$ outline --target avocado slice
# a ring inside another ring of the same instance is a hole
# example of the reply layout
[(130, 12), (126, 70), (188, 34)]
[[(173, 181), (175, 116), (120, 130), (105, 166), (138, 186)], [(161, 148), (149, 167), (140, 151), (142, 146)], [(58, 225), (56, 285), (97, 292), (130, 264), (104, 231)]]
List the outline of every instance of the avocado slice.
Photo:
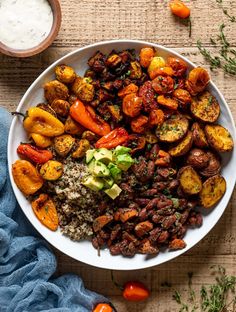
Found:
[(110, 171), (109, 170), (104, 163), (103, 163), (99, 161), (95, 161), (95, 164), (93, 169), (92, 174), (97, 177), (108, 177), (110, 175)]
[(104, 191), (108, 196), (114, 200), (117, 196), (118, 197), (122, 190), (117, 184), (113, 184), (113, 186), (111, 188)]
[(113, 163), (111, 161), (108, 166), (108, 168), (112, 177), (116, 180), (120, 180), (121, 178), (121, 173), (122, 173), (121, 169), (117, 167), (118, 166)]
[(91, 176), (89, 176), (81, 183), (85, 186), (89, 188), (94, 191), (98, 191), (102, 189), (103, 189), (104, 185), (103, 181), (102, 180), (102, 179)]
[(104, 186), (104, 187), (109, 189), (110, 188), (112, 187), (114, 183), (114, 179), (111, 177), (105, 177), (103, 178)]
[(95, 159), (92, 159), (88, 165), (88, 170), (90, 174), (93, 174), (93, 172), (95, 165)]
[(134, 161), (130, 155), (128, 154), (121, 154), (123, 155), (118, 155), (116, 159), (116, 163), (118, 168), (124, 171), (126, 171), (133, 165)]
[(87, 150), (86, 153), (86, 162), (87, 164), (92, 160), (94, 156), (95, 150)]
[(93, 156), (96, 160), (101, 162), (107, 164), (111, 161), (112, 161), (112, 151), (109, 150), (105, 148), (101, 148), (95, 151)]
[(126, 147), (122, 146), (121, 147), (120, 145), (116, 147), (114, 151), (114, 152), (116, 156), (120, 155), (127, 154), (131, 151), (131, 148)]

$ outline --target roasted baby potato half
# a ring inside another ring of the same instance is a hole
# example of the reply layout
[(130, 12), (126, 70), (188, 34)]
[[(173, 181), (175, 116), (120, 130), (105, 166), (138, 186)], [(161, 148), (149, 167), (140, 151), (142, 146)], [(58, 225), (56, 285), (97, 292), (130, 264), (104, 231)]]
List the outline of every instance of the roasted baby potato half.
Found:
[(193, 140), (192, 133), (191, 131), (188, 131), (187, 135), (184, 138), (177, 146), (173, 147), (168, 151), (171, 156), (174, 157), (178, 157), (183, 155), (187, 153), (191, 148)]
[(216, 154), (211, 152), (212, 151), (207, 151), (206, 154), (207, 155), (209, 159), (208, 164), (205, 168), (200, 171), (200, 174), (205, 177), (210, 177), (220, 173), (221, 169), (221, 160), (219, 156), (219, 155)]
[(73, 68), (69, 66), (62, 64), (63, 65), (58, 65), (55, 70), (56, 78), (61, 82), (67, 84), (71, 83), (75, 80), (76, 76), (76, 75)]
[(232, 150), (234, 145), (234, 143), (231, 135), (227, 129), (220, 125), (215, 125), (217, 124), (213, 125), (206, 125), (205, 127), (205, 131), (207, 139), (212, 148), (219, 152), (227, 152)]
[(45, 180), (54, 181), (58, 179), (62, 176), (63, 172), (63, 164), (60, 162), (53, 160), (49, 160), (49, 161), (42, 165), (42, 166), (40, 169), (40, 173), (41, 175)]
[(56, 99), (51, 103), (51, 107), (56, 113), (56, 114), (62, 117), (64, 117), (68, 116), (70, 108), (70, 106), (69, 102), (68, 102), (64, 100)]
[(190, 108), (191, 112), (195, 118), (203, 122), (212, 123), (214, 123), (218, 118), (220, 114), (220, 106), (215, 97), (208, 91), (205, 91), (198, 96), (199, 97), (193, 98)]
[(54, 147), (57, 154), (62, 157), (66, 157), (68, 155), (72, 148), (75, 142), (75, 138), (68, 134), (64, 134), (59, 136), (54, 139)]
[(202, 182), (200, 177), (196, 171), (190, 166), (186, 166), (186, 167), (181, 168), (178, 174), (179, 181), (181, 188), (185, 194), (191, 195), (195, 195), (199, 193), (201, 191), (202, 187)]
[(198, 148), (195, 148), (191, 150), (187, 158), (187, 164), (193, 167), (193, 168), (200, 169), (207, 167), (209, 163), (210, 159), (209, 155), (205, 151)]
[(44, 95), (48, 102), (51, 103), (56, 99), (66, 100), (68, 98), (69, 92), (69, 91), (66, 85), (62, 83), (57, 80), (52, 80), (54, 81), (50, 81), (44, 85)]
[(203, 130), (198, 122), (194, 122), (191, 128), (193, 135), (193, 141), (194, 145), (200, 148), (207, 148), (209, 146), (205, 135), (204, 130)]
[(219, 175), (215, 175), (215, 176), (208, 178), (203, 184), (202, 189), (199, 195), (201, 203), (204, 208), (210, 208), (214, 206), (223, 196), (226, 190), (226, 183), (225, 178)]
[(76, 149), (72, 154), (72, 157), (75, 158), (81, 158), (85, 156), (86, 152), (90, 147), (90, 142), (86, 139), (81, 139), (78, 143), (78, 145)]
[(156, 132), (156, 134), (160, 141), (170, 143), (176, 142), (182, 139), (186, 134), (188, 130), (189, 124), (189, 122), (187, 118), (182, 115), (172, 115), (171, 118), (167, 119), (161, 126), (157, 127)]

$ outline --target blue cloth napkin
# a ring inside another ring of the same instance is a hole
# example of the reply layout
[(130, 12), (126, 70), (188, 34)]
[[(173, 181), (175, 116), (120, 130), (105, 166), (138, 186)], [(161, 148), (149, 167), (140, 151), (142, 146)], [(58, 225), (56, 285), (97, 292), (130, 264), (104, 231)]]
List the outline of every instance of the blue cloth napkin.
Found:
[(9, 127), (11, 120), (10, 114), (5, 110), (0, 107), (0, 312), (7, 312), (47, 311), (54, 312), (91, 312), (95, 305), (99, 302), (108, 302), (108, 300), (102, 296), (84, 288), (81, 278), (73, 274), (67, 274), (57, 278), (52, 278), (57, 266), (55, 257), (43, 239), (39, 238), (31, 225), (26, 219), (17, 203), (10, 184), (7, 167), (7, 140)]

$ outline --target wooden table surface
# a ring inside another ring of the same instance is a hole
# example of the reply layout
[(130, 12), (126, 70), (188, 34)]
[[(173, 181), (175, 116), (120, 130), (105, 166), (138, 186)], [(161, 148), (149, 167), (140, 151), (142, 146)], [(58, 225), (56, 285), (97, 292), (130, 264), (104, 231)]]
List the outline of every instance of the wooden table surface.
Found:
[[(198, 0), (186, 1), (192, 9), (192, 17), (193, 25), (192, 36), (189, 40), (187, 28), (179, 23), (169, 12), (167, 0), (135, 0), (131, 1), (121, 0), (79, 0), (61, 0), (63, 20), (59, 35), (51, 47), (39, 55), (34, 57), (23, 59), (11, 58), (0, 54), (0, 105), (10, 110), (15, 109), (25, 91), (35, 79), (47, 66), (60, 57), (77, 48), (98, 41), (113, 39), (139, 39), (157, 43), (173, 48), (197, 64), (202, 65), (209, 68), (196, 47), (196, 42), (199, 38), (205, 46), (212, 48), (210, 37), (217, 37), (219, 24), (225, 21), (227, 25), (226, 32), (229, 40), (235, 47), (236, 41), (236, 23), (231, 23), (224, 14), (215, 0)], [(69, 272), (74, 272), (82, 277), (87, 288), (101, 293), (111, 298), (119, 312), (152, 312), (156, 311), (163, 312), (178, 311), (178, 307), (172, 299), (172, 290), (161, 287), (161, 282), (168, 281), (176, 288), (186, 290), (188, 283), (187, 272), (194, 272), (193, 287), (199, 288), (201, 284), (213, 281), (209, 267), (214, 264), (222, 264), (229, 273), (236, 275), (236, 209), (234, 205), (236, 198), (235, 192), (223, 216), (215, 227), (200, 243), (185, 254), (172, 261), (159, 266), (144, 270), (124, 272), (115, 272), (116, 279), (121, 283), (133, 279), (138, 279), (146, 283), (152, 290), (151, 298), (147, 302), (138, 304), (127, 303), (123, 300), (119, 290), (112, 284), (109, 271), (101, 269), (94, 268), (76, 261), (55, 250), (58, 261), (58, 274)], [(221, 69), (211, 75), (213, 80), (223, 93), (236, 120), (236, 78), (224, 75)], [(236, 15), (236, 1), (223, 0), (224, 6), (230, 8), (230, 13)]]

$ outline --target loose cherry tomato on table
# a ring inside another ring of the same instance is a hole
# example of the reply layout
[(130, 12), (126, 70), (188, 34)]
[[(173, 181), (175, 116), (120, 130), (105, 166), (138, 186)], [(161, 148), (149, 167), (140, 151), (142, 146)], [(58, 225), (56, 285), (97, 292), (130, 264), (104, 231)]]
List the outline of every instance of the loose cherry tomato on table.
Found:
[(99, 303), (93, 310), (92, 312), (112, 312), (113, 310), (113, 308), (107, 303)]
[(95, 147), (98, 148), (105, 148), (110, 149), (114, 148), (119, 145), (121, 145), (127, 141), (129, 137), (129, 135), (127, 131), (123, 128), (121, 127), (113, 130), (106, 135), (101, 138), (95, 143)]
[(17, 149), (17, 153), (22, 156), (23, 156), (37, 164), (43, 164), (47, 162), (49, 160), (53, 158), (53, 155), (51, 151), (45, 150), (40, 149), (30, 144), (20, 144)]
[(150, 293), (149, 291), (143, 283), (134, 281), (129, 281), (131, 282), (127, 282), (124, 286), (123, 294), (122, 294), (125, 299), (129, 301), (136, 301), (134, 302), (142, 301), (146, 300), (150, 295)]
[(169, 5), (170, 5), (171, 12), (175, 15), (183, 19), (185, 19), (189, 17), (190, 15), (190, 10), (182, 1), (178, 0), (174, 0), (172, 1), (171, 1)]

